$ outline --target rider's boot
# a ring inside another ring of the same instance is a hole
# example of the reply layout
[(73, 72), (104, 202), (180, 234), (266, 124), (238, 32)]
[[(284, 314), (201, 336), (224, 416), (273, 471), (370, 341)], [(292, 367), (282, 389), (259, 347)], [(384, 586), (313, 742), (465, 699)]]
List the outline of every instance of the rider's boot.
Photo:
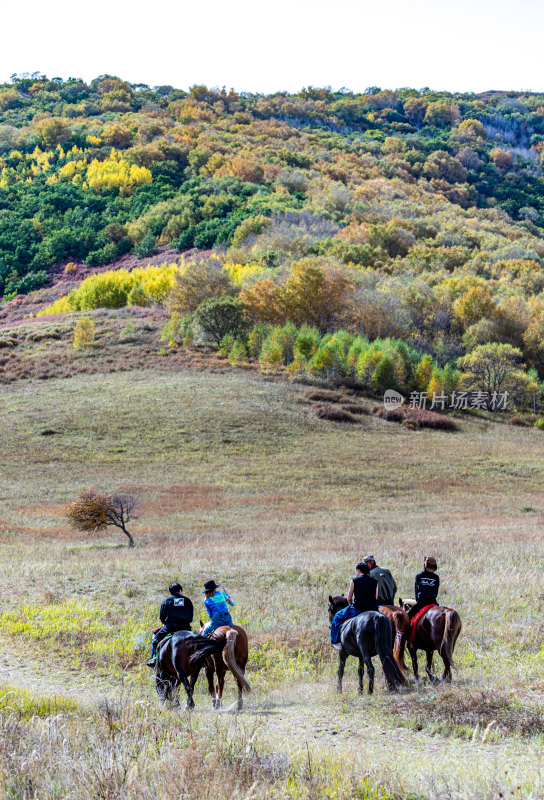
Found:
[(148, 660), (147, 665), (149, 667), (153, 667), (156, 665), (157, 657), (154, 646), (152, 646), (151, 658)]

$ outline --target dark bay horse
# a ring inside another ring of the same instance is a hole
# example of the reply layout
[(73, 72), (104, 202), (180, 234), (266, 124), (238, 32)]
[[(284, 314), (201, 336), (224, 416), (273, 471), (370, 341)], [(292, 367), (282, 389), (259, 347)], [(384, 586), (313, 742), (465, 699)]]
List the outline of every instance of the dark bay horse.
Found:
[[(248, 658), (248, 638), (244, 629), (237, 625), (218, 627), (207, 640), (224, 639), (226, 643), (223, 651), (214, 652), (206, 661), (205, 668), (209, 691), (212, 698), (213, 707), (218, 709), (221, 707), (226, 671), (230, 670), (237, 681), (238, 689), (237, 709), (241, 710), (243, 706), (243, 692), (248, 693), (252, 690), (245, 676), (245, 670)], [(214, 684), (214, 674), (217, 674), (217, 688)], [(205, 625), (200, 621), (200, 631)]]
[[(408, 641), (407, 645), (411, 657), (415, 678), (419, 679), (417, 659), (417, 652), (420, 648), (426, 652), (426, 672), (431, 683), (438, 683), (438, 678), (432, 673), (433, 655), (436, 650), (443, 660), (444, 666), (443, 681), (451, 683), (451, 667), (455, 665), (453, 659), (454, 648), (458, 637), (462, 629), (462, 624), (459, 615), (454, 609), (440, 606), (434, 606), (416, 623), (415, 638), (413, 643)], [(413, 605), (415, 601), (398, 599), (406, 611)]]
[(226, 644), (226, 637), (220, 637), (209, 639), (198, 634), (187, 631), (178, 631), (159, 648), (155, 669), (155, 679), (157, 692), (162, 700), (171, 699), (178, 686), (183, 685), (187, 694), (187, 709), (194, 708), (193, 692), (200, 670), (207, 658), (221, 652)]
[[(410, 620), (406, 611), (399, 606), (393, 605), (379, 605), (379, 611), (388, 617), (391, 624), (393, 637), (393, 656), (401, 672), (406, 675), (408, 671), (404, 656), (406, 643), (410, 632)], [(348, 602), (344, 595), (333, 597), (329, 597), (329, 614), (331, 609), (331, 601), (335, 603), (336, 610), (333, 614), (337, 611), (347, 606)]]
[[(372, 663), (372, 657), (378, 655), (380, 659), (389, 690), (394, 691), (407, 682), (393, 658), (391, 624), (387, 616), (375, 611), (368, 611), (359, 614), (346, 622), (342, 627), (340, 637), (342, 648), (339, 652), (339, 661), (337, 691), (342, 692), (342, 681), (347, 657), (351, 655), (357, 657), (359, 661), (358, 675), (359, 679), (358, 693), (362, 695), (363, 689), (364, 668), (366, 664), (368, 675), (368, 693), (373, 694), (375, 669)], [(329, 597), (329, 618), (331, 622), (334, 615), (341, 607), (345, 607), (345, 598), (341, 596)]]

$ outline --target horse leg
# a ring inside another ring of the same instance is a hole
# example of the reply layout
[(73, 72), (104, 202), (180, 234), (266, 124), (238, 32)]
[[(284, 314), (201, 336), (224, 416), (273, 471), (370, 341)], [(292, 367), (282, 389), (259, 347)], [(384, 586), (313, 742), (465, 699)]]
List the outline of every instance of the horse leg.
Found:
[(157, 693), (159, 697), (162, 702), (166, 702), (171, 696), (172, 686), (170, 681), (167, 677), (163, 677), (163, 673), (156, 673), (155, 677), (155, 681)]
[(373, 694), (374, 688), (374, 684), (375, 670), (371, 658), (368, 654), (364, 659), (367, 668), (368, 676), (368, 693), (369, 695)]
[(413, 670), (416, 681), (419, 681), (419, 677), (417, 655), (417, 649), (414, 644), (408, 642), (407, 645), (410, 655), (412, 663)]
[(433, 657), (433, 651), (429, 649), (426, 653), (426, 664), (425, 669), (431, 683), (434, 684), (438, 683), (438, 680), (432, 671)]
[(242, 686), (240, 682), (238, 682), (238, 690), (237, 711), (241, 711), (243, 707), (243, 697)]
[(444, 671), (442, 677), (442, 681), (447, 683), (451, 683), (452, 679), (451, 664), (447, 654), (440, 652), (440, 654), (444, 664)]
[(359, 658), (358, 677), (359, 677), (358, 694), (361, 695), (363, 694), (363, 690), (364, 668), (364, 662), (362, 658)]
[[(187, 709), (190, 710), (194, 708), (195, 704), (193, 698), (193, 693), (194, 683), (192, 686), (187, 678), (183, 670), (179, 675), (180, 680), (183, 685), (187, 695)], [(196, 677), (195, 680), (196, 683)]]
[(212, 701), (212, 706), (215, 710), (216, 706), (216, 695), (214, 683), (214, 674), (215, 674), (213, 666), (209, 666), (206, 662), (205, 670), (208, 683), (208, 688)]
[(222, 698), (224, 687), (226, 670), (218, 670), (217, 675), (218, 680), (217, 697), (218, 697), (217, 702), (217, 708), (221, 709), (222, 703)]
[(346, 659), (347, 657), (343, 650), (339, 652), (339, 664), (337, 676), (337, 693), (342, 693), (342, 681), (344, 673)]

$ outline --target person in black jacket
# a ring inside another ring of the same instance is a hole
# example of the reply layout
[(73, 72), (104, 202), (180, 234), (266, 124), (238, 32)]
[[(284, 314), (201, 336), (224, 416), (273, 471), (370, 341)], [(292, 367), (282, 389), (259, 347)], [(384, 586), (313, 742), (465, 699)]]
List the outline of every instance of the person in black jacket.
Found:
[(409, 617), (412, 618), (423, 608), (428, 605), (437, 604), (437, 597), (440, 581), (437, 571), (437, 563), (435, 557), (426, 557), (424, 561), (424, 571), (417, 574), (415, 580), (415, 595), (416, 603), (408, 612)]
[(147, 666), (154, 667), (156, 662), (156, 650), (159, 642), (168, 634), (181, 630), (190, 631), (194, 613), (192, 601), (183, 594), (182, 586), (178, 583), (174, 583), (169, 588), (170, 596), (163, 601), (160, 608), (160, 619), (163, 626), (156, 630), (152, 639), (152, 648), (151, 659), (147, 662)]

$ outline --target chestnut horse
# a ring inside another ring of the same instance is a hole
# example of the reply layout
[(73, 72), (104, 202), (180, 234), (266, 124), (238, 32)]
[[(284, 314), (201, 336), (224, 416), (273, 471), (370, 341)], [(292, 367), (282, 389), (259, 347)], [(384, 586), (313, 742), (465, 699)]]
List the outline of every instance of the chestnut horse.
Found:
[[(417, 656), (417, 652), (420, 648), (426, 652), (426, 673), (433, 684), (440, 680), (432, 673), (433, 656), (434, 650), (438, 652), (444, 662), (444, 670), (442, 681), (451, 683), (451, 666), (455, 667), (453, 659), (453, 654), (456, 641), (462, 629), (462, 624), (459, 615), (454, 609), (440, 606), (432, 606), (416, 624), (414, 643), (409, 641), (407, 645), (411, 657), (415, 678), (419, 679)], [(407, 612), (416, 601), (398, 599)]]
[[(388, 617), (376, 611), (367, 611), (358, 614), (345, 622), (341, 629), (340, 642), (337, 691), (342, 693), (342, 681), (347, 657), (351, 655), (359, 658), (359, 665), (358, 674), (359, 678), (358, 693), (362, 695), (363, 689), (364, 668), (366, 664), (368, 675), (368, 693), (373, 694), (375, 672), (372, 662), (372, 657), (378, 655), (380, 659), (388, 687), (390, 691), (395, 691), (407, 682), (393, 657), (392, 646), (392, 628)], [(344, 596), (329, 597), (329, 622), (338, 611), (347, 605)]]
[[(213, 642), (217, 639), (223, 639), (227, 642), (224, 651), (218, 650), (207, 658), (205, 668), (209, 691), (212, 698), (213, 708), (217, 709), (221, 708), (225, 677), (227, 670), (231, 671), (237, 681), (238, 691), (237, 709), (241, 710), (243, 706), (243, 693), (251, 693), (251, 687), (245, 677), (245, 670), (248, 658), (248, 640), (246, 632), (241, 626), (235, 625), (230, 626), (226, 625), (217, 628), (206, 640)], [(217, 674), (217, 688), (214, 684), (214, 674)], [(204, 627), (204, 623), (200, 620), (200, 632)]]
[[(408, 671), (405, 661), (404, 653), (410, 630), (410, 620), (408, 615), (404, 609), (399, 606), (393, 605), (379, 605), (379, 611), (389, 618), (393, 633), (393, 655), (398, 667), (405, 676)], [(329, 597), (329, 609), (331, 600), (335, 600), (336, 611), (347, 606), (348, 602), (344, 595), (333, 597)]]
[(225, 636), (216, 638), (211, 640), (198, 634), (187, 631), (177, 631), (159, 647), (155, 668), (155, 680), (157, 692), (163, 701), (173, 698), (175, 690), (182, 684), (187, 692), (187, 709), (194, 708), (193, 692), (200, 670), (207, 658), (223, 650), (228, 642)]

